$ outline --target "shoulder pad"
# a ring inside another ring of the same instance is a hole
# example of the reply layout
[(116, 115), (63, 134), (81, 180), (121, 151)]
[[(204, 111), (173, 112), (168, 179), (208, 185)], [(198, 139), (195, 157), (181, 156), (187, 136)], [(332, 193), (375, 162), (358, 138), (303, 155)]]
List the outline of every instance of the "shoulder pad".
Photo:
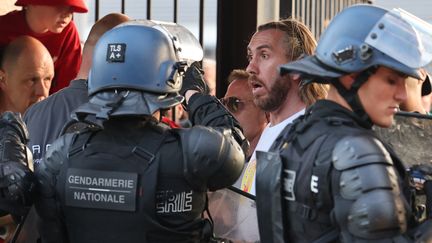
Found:
[(357, 135), (355, 136), (347, 136), (341, 139), (335, 146), (332, 153), (332, 159), (334, 167), (338, 170), (345, 170), (351, 168), (368, 164), (381, 163), (390, 165), (394, 165), (388, 152), (383, 145), (379, 140), (371, 136), (367, 135)]
[(241, 148), (232, 136), (230, 130), (226, 129), (223, 133), (211, 128), (199, 126), (178, 131), (181, 138), (182, 147), (184, 156), (184, 171), (185, 177), (193, 187), (201, 188), (206, 185), (211, 190), (216, 190), (233, 184), (241, 174), (243, 167), (245, 158)]

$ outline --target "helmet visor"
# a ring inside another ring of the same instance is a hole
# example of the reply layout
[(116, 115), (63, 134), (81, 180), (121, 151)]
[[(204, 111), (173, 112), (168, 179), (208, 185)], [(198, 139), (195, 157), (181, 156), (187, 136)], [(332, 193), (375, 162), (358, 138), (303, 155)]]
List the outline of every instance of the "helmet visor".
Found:
[(401, 63), (411, 68), (420, 68), (425, 66), (432, 61), (432, 25), (403, 10), (398, 8), (392, 10), (387, 13), (378, 21), (365, 40), (366, 43)]
[(160, 31), (168, 36), (173, 42), (179, 61), (186, 61), (190, 63), (197, 61), (201, 61), (203, 58), (203, 51), (201, 46), (199, 42), (193, 34), (186, 28), (178, 24), (174, 23), (166, 22), (151, 20), (135, 20), (133, 21), (129, 21), (124, 25), (143, 25), (152, 27)]

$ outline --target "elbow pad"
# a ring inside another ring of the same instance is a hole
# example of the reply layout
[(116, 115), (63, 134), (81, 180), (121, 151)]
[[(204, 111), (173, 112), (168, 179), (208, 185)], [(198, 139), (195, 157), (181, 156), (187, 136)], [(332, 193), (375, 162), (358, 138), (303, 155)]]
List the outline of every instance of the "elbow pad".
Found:
[(179, 133), (180, 134), (184, 158), (184, 176), (191, 186), (196, 190), (205, 191), (206, 189), (215, 190), (226, 187), (234, 183), (240, 175), (243, 169), (245, 159), (242, 149), (234, 139), (228, 129), (222, 133), (210, 128), (197, 126), (187, 130), (180, 130)]
[(398, 177), (389, 154), (379, 140), (368, 135), (359, 135), (346, 137), (340, 140), (336, 145), (332, 154), (333, 166), (340, 174), (338, 185), (336, 186), (335, 193), (339, 192), (340, 195), (335, 195), (335, 205), (334, 210), (337, 222), (344, 232), (348, 231), (353, 237), (371, 240), (376, 239), (390, 239), (404, 232), (407, 226), (404, 203), (399, 184)]

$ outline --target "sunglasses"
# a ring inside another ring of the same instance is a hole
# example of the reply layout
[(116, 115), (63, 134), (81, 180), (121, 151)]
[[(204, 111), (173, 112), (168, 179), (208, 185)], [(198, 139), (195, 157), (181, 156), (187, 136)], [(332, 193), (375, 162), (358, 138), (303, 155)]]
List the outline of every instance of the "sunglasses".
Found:
[(236, 97), (232, 96), (233, 97), (225, 97), (220, 99), (221, 102), (231, 113), (235, 113), (244, 108), (245, 103), (253, 102), (253, 100), (242, 100)]

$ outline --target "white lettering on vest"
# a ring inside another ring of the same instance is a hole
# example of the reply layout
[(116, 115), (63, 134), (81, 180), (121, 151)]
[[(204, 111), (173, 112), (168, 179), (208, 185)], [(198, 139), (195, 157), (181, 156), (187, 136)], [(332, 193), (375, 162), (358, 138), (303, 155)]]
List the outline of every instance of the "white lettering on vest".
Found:
[(182, 192), (174, 194), (172, 191), (168, 190), (169, 191), (158, 191), (156, 197), (158, 202), (156, 203), (157, 213), (163, 214), (170, 213), (174, 213), (187, 212), (192, 211), (192, 191), (186, 192)]
[(76, 200), (80, 200), (98, 202), (107, 202), (111, 203), (124, 204), (125, 202), (125, 196), (123, 195), (118, 195), (106, 193), (90, 192), (74, 192), (74, 199)]
[(107, 187), (122, 188), (130, 188), (130, 189), (134, 188), (134, 181), (132, 180), (113, 178), (107, 178), (93, 177), (74, 175), (70, 175), (68, 178), (68, 182), (71, 184), (79, 185), (92, 186)]
[(316, 177), (318, 176), (312, 175), (311, 180), (310, 188), (312, 192), (317, 193), (318, 193), (318, 179), (320, 178)]
[(296, 171), (290, 170), (284, 170), (285, 175), (283, 181), (284, 185), (284, 189), (286, 193), (285, 199), (291, 201), (295, 201), (295, 195), (294, 188), (296, 176)]

